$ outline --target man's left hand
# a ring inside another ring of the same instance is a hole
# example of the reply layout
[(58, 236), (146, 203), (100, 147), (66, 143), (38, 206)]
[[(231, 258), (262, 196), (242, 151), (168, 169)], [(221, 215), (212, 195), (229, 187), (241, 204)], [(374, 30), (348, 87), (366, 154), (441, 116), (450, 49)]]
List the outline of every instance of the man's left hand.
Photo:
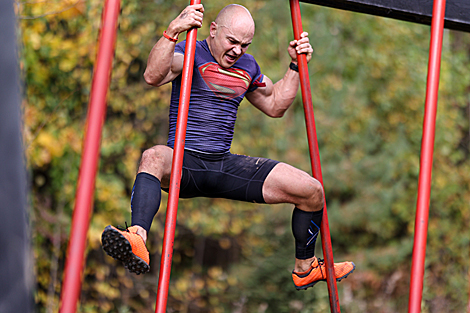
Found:
[(299, 40), (295, 40), (291, 41), (288, 48), (288, 52), (293, 62), (297, 64), (297, 60), (298, 54), (305, 54), (306, 56), (307, 62), (309, 62), (310, 61), (312, 57), (313, 49), (309, 42), (308, 33), (304, 32), (300, 35), (301, 39)]

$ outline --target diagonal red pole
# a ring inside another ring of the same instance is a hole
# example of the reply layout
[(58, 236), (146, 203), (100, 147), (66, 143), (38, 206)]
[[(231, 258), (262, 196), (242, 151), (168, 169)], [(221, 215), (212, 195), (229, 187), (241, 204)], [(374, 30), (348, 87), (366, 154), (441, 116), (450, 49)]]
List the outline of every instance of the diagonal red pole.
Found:
[[(298, 56), (299, 71), (302, 97), (303, 101), (309, 147), (313, 175), (323, 186), (323, 181), (319, 151), (314, 116), (307, 62), (306, 55), (302, 54)], [(327, 212), (326, 201), (325, 203), (322, 223), (320, 228), (322, 236), (321, 235), (323, 252), (327, 267), (327, 280), (330, 302), (330, 306), (331, 312), (340, 312), (340, 307), (334, 270), (334, 265), (332, 247)], [(299, 0), (290, 0), (291, 13), (294, 33), (294, 38), (299, 41), (302, 31), (303, 33), (300, 9)]]
[(76, 195), (75, 207), (73, 212), (71, 232), (68, 248), (63, 287), (61, 293), (61, 300), (60, 313), (71, 313), (76, 312), (77, 302), (80, 294), (82, 273), (87, 234), (91, 212), (99, 154), (101, 135), (106, 112), (106, 99), (111, 73), (117, 29), (117, 25), (120, 9), (120, 0), (106, 0), (102, 15), (101, 27), (98, 42), (99, 46), (97, 56), (89, 104), (85, 137)]
[(431, 30), (430, 52), (429, 57), (427, 84), (421, 153), (420, 170), (418, 189), (417, 208), (415, 223), (415, 231), (411, 274), (409, 308), (409, 313), (417, 313), (421, 311), (422, 294), (428, 224), (432, 169), (436, 118), (438, 94), (443, 32), (446, 0), (434, 0)]
[[(172, 261), (174, 240), (179, 197), (183, 158), (187, 124), (193, 71), (197, 34), (197, 28), (192, 28), (187, 32), (180, 96), (175, 137), (175, 142), (171, 172), (169, 193), (161, 260), (155, 313), (165, 313), (167, 304)], [(191, 0), (190, 5), (200, 4), (201, 0)]]

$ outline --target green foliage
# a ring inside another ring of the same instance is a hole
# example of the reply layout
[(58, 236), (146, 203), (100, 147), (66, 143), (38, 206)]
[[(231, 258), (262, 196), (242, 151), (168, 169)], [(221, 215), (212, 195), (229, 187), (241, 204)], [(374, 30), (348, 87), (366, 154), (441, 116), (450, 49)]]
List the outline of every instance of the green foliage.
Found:
[[(315, 51), (309, 67), (331, 234), (336, 260), (350, 259), (358, 265), (355, 273), (338, 285), (343, 312), (403, 312), (407, 307), (413, 238), (429, 43), (429, 27), (303, 4), (303, 29), (308, 32)], [(36, 300), (38, 312), (57, 312), (72, 212), (103, 1), (19, 3), (18, 10), (21, 44), (21, 65), (24, 81), (24, 139), (31, 182), (30, 199), (35, 271), (37, 281)], [(161, 210), (154, 221), (148, 244), (151, 255), (151, 273), (143, 276), (130, 275), (100, 249), (100, 235), (105, 226), (130, 221), (129, 198), (141, 152), (148, 147), (166, 142), (170, 87), (153, 88), (146, 85), (142, 77), (149, 51), (172, 19), (187, 5), (188, 1), (146, 1), (126, 0), (122, 4), (101, 154), (79, 311), (84, 312), (153, 312), (167, 199), (164, 193)], [(289, 277), (293, 260), (293, 240), (290, 229), (291, 205), (270, 206), (201, 198), (180, 201), (168, 312), (326, 312), (329, 306), (326, 284), (320, 284), (306, 292), (296, 292)], [(436, 131), (426, 270), (422, 312), (463, 312), (467, 304), (470, 209), (469, 85), (470, 39), (467, 34), (445, 31)], [(310, 171), (303, 110), (300, 95), (283, 119), (269, 119), (245, 101), (241, 104), (232, 152), (270, 157)], [(250, 9), (256, 22), (256, 35), (248, 52), (256, 57), (264, 73), (274, 81), (281, 79), (290, 62), (286, 49), (292, 34), (288, 0), (242, 0), (242, 4)], [(206, 1), (204, 27), (198, 31), (199, 40), (208, 36), (208, 26), (221, 8), (230, 1)], [(317, 242), (317, 254), (321, 256), (321, 244)]]

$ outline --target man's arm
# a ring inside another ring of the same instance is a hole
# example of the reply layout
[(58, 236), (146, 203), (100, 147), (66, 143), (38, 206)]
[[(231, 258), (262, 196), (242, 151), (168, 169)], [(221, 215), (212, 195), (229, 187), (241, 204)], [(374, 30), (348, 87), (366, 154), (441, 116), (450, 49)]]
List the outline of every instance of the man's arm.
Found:
[[(182, 72), (184, 57), (182, 54), (174, 53), (176, 42), (163, 36), (162, 36), (159, 41), (155, 44), (150, 53), (147, 63), (147, 67), (144, 74), (144, 78), (147, 83), (154, 86), (160, 86), (173, 80)], [(191, 5), (185, 8), (177, 18), (170, 23), (165, 34), (171, 38), (177, 39), (179, 34), (188, 30), (193, 27), (202, 27), (203, 13), (204, 9), (201, 3), (197, 5)]]
[[(266, 114), (271, 117), (282, 117), (293, 102), (297, 93), (300, 82), (299, 73), (289, 68), (283, 78), (274, 84), (267, 76), (264, 76), (263, 82), (266, 83), (266, 87), (258, 87), (255, 91), (247, 93), (246, 97), (253, 105)], [(301, 34), (301, 38), (299, 41), (295, 40), (290, 42), (288, 51), (293, 63), (297, 64), (297, 55), (303, 53), (307, 55), (307, 62), (309, 62), (311, 58), (313, 50), (309, 42), (308, 33), (305, 32)]]

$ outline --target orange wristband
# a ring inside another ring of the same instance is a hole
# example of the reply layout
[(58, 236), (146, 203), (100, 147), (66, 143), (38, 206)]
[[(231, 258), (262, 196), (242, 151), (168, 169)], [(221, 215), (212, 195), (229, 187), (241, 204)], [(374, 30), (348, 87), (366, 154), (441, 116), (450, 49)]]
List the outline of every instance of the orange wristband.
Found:
[(163, 36), (169, 40), (173, 42), (177, 42), (178, 40), (178, 38), (174, 38), (169, 36), (166, 32), (166, 29), (163, 33)]

